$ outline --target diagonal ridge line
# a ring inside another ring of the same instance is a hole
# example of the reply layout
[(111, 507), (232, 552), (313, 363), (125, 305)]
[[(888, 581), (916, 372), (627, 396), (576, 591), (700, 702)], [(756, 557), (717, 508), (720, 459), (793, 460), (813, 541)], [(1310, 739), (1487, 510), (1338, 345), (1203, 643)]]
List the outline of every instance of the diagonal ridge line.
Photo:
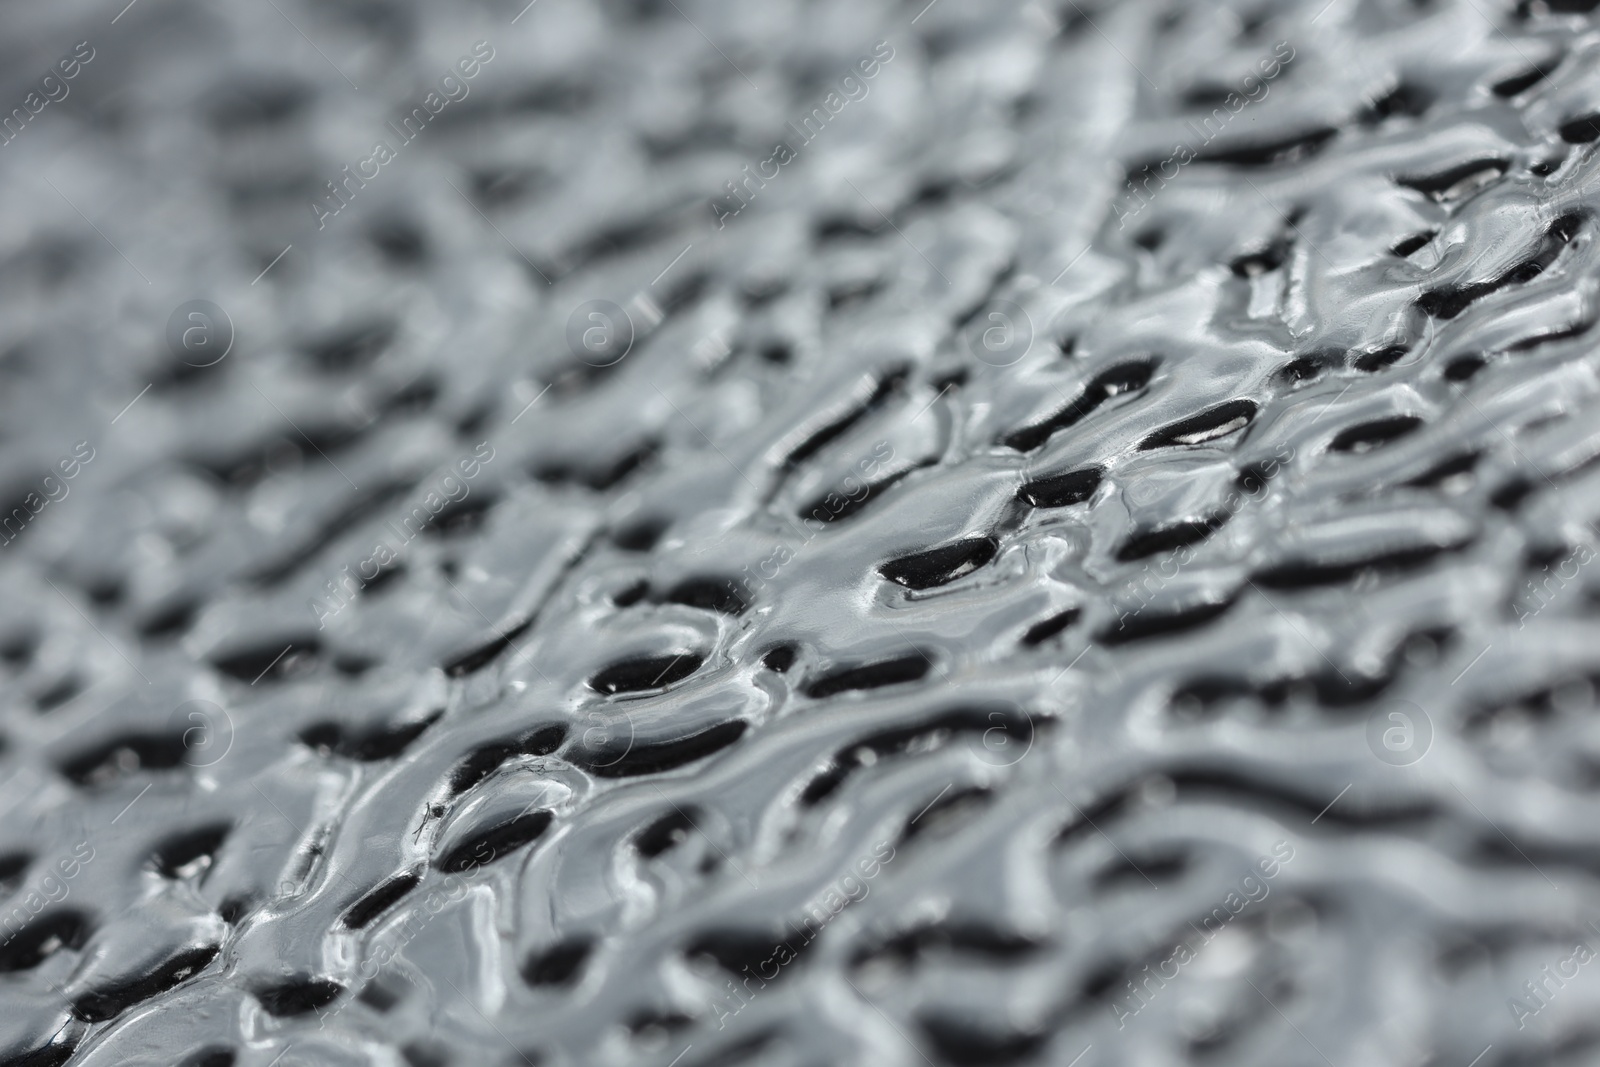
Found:
[(1453, 686), (1478, 662), (1482, 659), (1493, 646), (1492, 641), (1453, 679), (1450, 685)]
[(952, 788), (953, 783), (946, 785), (917, 815), (910, 820), (910, 825), (913, 825), (934, 806), (942, 796)]
[(928, 411), (951, 387), (951, 383), (946, 383), (946, 385), (913, 417), (911, 421), (915, 421)]
[(1334, 799), (1311, 820), (1312, 826), (1335, 805), (1342, 796), (1351, 789), (1354, 783), (1350, 783), (1339, 792)]
[(893, 221), (890, 217), (875, 205), (847, 176), (844, 180), (867, 204), (877, 214), (931, 267), (945, 282), (947, 286), (951, 286), (950, 280), (937, 266), (933, 261), (916, 246)]
[(291, 243), (270, 262), (256, 277), (250, 284), (253, 286), (280, 261), (287, 252), (293, 247)]
[(751, 87), (759, 92), (759, 88), (704, 31), (687, 16), (674, 0), (667, 1), (679, 15), (710, 45)]
[(664, 275), (670, 271), (693, 247), (692, 241), (675, 259), (655, 277), (650, 284), (652, 287), (658, 283)]
[(145, 386), (143, 390), (118, 413), (119, 414), (110, 421), (113, 426), (141, 397), (153, 387), (153, 382)]
[(525, 263), (541, 277), (548, 285), (553, 284), (548, 276), (521, 251), (517, 246), (467, 195), (446, 176), (443, 180), (453, 188), (479, 215)]
[(250, 684), (252, 687), (258, 682), (294, 647), (292, 643), (286, 646), (256, 677)]
[(359, 88), (301, 29), (297, 26), (274, 0), (266, 0), (302, 38), (323, 58), (325, 62), (349, 84), (353, 90), (359, 92)]
[(1052, 686), (1079, 662), (1092, 646), (1092, 643), (1086, 645), (1074, 659), (1054, 677), (1047, 687)]
[(551, 387), (552, 383), (545, 386), (517, 415), (511, 420), (510, 425), (514, 425)]
[(153, 783), (148, 783), (133, 800), (128, 803), (111, 821), (112, 826), (140, 799), (153, 785)]
[(1083, 256), (1089, 252), (1093, 242), (1086, 244), (1082, 250), (1057, 274), (1050, 284), (1055, 285)]
[(359, 488), (327, 455), (320, 446), (295, 423), (289, 415), (257, 386), (251, 383), (253, 389), (267, 401), (278, 413), (284, 417), (302, 438), (313, 447), (348, 484), (359, 492)]

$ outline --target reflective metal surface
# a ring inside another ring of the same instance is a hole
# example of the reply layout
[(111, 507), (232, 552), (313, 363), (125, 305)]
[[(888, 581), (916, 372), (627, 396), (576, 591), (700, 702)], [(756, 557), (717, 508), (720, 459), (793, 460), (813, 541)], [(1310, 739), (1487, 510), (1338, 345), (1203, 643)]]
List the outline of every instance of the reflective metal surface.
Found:
[(4, 8), (0, 387), (0, 1065), (549, 1064), (1578, 1064), (1594, 1057), (1596, 814), (1596, 511), (1596, 33), (1581, 0), (1321, 0), (1284, 4), (691, 2), (90, 4)]

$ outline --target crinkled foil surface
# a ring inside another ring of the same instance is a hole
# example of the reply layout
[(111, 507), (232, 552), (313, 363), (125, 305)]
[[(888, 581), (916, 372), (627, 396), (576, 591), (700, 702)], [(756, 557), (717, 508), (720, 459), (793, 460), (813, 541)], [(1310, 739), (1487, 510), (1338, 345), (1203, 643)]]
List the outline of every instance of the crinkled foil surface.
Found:
[(1016, 1), (443, 0), (64, 0), (6, 4), (0, 25), (0, 1065), (276, 1065), (1444, 1065), (1591, 1064), (1600, 1048), (1597, 553), (1600, 383), (1595, 352), (1600, 46), (1586, 0)]

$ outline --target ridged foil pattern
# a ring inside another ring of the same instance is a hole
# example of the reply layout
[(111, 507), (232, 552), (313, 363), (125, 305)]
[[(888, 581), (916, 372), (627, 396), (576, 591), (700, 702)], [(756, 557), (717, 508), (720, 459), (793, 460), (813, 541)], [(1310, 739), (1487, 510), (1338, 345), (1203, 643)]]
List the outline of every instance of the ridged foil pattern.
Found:
[(1600, 383), (1594, 351), (1600, 68), (1588, 0), (1317, 0), (1300, 3), (618, 0), (452, 3), (64, 1), (5, 9), (0, 255), (0, 685), (0, 1065), (361, 1065), (1468, 1064), (1586, 1063), (1596, 1055), (1600, 737), (1596, 724)]

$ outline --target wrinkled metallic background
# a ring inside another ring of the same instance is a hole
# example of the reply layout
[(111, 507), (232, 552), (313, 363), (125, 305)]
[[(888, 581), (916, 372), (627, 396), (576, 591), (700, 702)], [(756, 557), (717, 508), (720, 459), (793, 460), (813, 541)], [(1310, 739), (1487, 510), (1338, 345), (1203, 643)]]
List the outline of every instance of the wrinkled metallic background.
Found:
[[(1594, 1062), (1600, 745), (1595, 708), (1600, 385), (1588, 333), (1595, 316), (1598, 48), (1584, 0), (1323, 0), (1300, 3), (618, 0), (446, 3), (61, 1), (5, 5), (0, 110), (27, 120), (0, 148), (0, 496), (0, 680), (0, 1064), (682, 1064), (1505, 1064)], [(481, 40), (494, 58), (335, 214), (322, 197)], [(93, 53), (61, 98), (32, 113), (29, 93), (82, 40)], [(814, 141), (785, 126), (821, 113)]]

